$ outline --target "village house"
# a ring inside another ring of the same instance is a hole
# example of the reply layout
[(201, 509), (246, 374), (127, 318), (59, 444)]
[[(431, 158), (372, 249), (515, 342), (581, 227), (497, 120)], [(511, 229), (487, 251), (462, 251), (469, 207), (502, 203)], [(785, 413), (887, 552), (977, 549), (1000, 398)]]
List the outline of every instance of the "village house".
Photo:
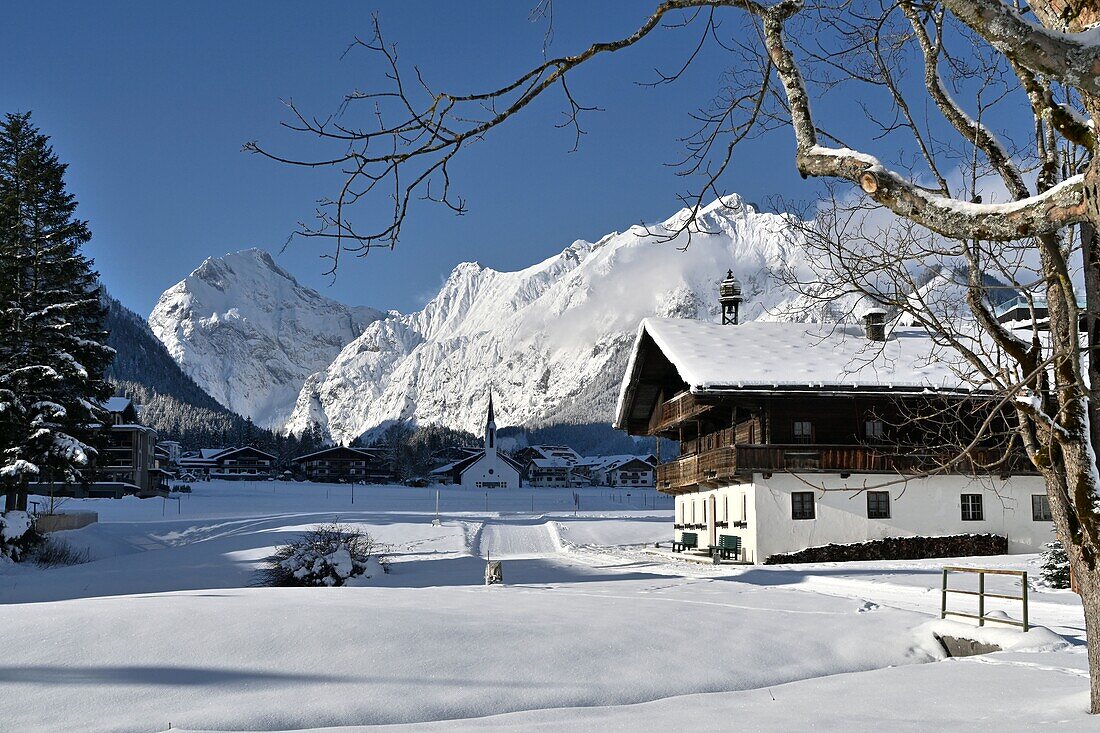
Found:
[(584, 457), (576, 468), (587, 476), (589, 485), (615, 487), (655, 488), (657, 458), (651, 454), (646, 456), (626, 455)]
[(498, 451), (496, 421), (491, 393), (489, 398), (484, 436), (484, 448), (434, 470), (430, 474), (431, 479), (438, 483), (474, 488), (498, 489), (517, 488), (521, 486), (521, 465), (508, 456)]
[(576, 468), (582, 461), (582, 457), (574, 450), (566, 446), (550, 445), (525, 446), (514, 454), (514, 458), (523, 468), (523, 478), (527, 485), (533, 488), (566, 488), (591, 485), (587, 475)]
[(292, 462), (307, 480), (317, 482), (360, 483), (387, 483), (396, 480), (394, 472), (387, 464), (382, 450), (339, 446), (335, 446), (294, 458)]
[(235, 448), (205, 448), (198, 451), (181, 457), (179, 463), (181, 473), (193, 479), (264, 480), (274, 477), (276, 456), (251, 446)]
[(953, 462), (988, 410), (989, 399), (941, 361), (930, 336), (921, 328), (886, 327), (883, 311), (871, 307), (864, 315), (864, 325), (752, 322), (738, 325), (736, 315), (727, 316), (723, 325), (693, 320), (650, 318), (641, 323), (619, 396), (615, 425), (634, 435), (658, 436), (680, 442), (680, 458), (657, 466), (657, 489), (675, 496), (674, 536), (695, 535), (702, 549), (739, 539), (741, 560), (760, 563), (773, 555), (831, 543), (856, 543), (888, 537), (990, 533), (1007, 537), (1009, 552), (1036, 552), (1054, 536), (1044, 483), (1022, 453), (1005, 453), (1002, 440), (984, 439), (962, 459)]

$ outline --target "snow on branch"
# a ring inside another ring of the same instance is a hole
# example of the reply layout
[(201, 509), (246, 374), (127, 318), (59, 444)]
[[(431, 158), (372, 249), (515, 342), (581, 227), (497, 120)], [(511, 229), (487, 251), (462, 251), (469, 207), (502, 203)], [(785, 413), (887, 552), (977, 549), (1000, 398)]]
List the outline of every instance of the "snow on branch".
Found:
[(1000, 0), (944, 0), (943, 4), (959, 19), (1008, 58), (1025, 68), (1093, 95), (1100, 95), (1100, 29), (1093, 28), (1077, 33), (1064, 33), (1051, 30), (1024, 18), (1016, 8)]

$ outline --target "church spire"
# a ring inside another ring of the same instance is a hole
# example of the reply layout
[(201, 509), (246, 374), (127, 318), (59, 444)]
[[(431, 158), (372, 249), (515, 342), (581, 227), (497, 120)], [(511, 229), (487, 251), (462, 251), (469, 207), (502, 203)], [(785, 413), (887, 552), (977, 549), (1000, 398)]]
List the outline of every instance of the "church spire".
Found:
[(495, 444), (496, 430), (495, 417), (491, 389), (490, 387), (487, 415), (487, 419), (485, 429), (485, 448), (487, 452), (496, 450)]

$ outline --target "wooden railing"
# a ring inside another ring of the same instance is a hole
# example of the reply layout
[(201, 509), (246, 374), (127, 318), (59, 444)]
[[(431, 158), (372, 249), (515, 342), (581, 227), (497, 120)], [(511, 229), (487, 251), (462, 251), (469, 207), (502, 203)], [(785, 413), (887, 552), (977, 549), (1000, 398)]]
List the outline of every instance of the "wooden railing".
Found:
[[(963, 617), (977, 620), (980, 627), (988, 621), (1022, 627), (1023, 632), (1029, 631), (1027, 572), (999, 569), (944, 566), (942, 573), (941, 602), (941, 619), (945, 619), (948, 615)], [(1022, 621), (998, 617), (986, 614), (986, 598), (990, 598), (1022, 602)], [(1019, 578), (1022, 593), (1018, 596), (986, 591), (985, 578), (986, 574), (1012, 576)], [(978, 597), (978, 614), (948, 610), (948, 593)], [(948, 572), (974, 573), (978, 575), (978, 591), (948, 588)]]
[[(929, 451), (914, 447), (860, 445), (773, 444), (737, 446), (737, 465), (743, 470), (896, 473), (942, 472), (949, 473), (968, 473), (989, 471), (983, 467), (996, 465), (1004, 453), (999, 449), (973, 449), (961, 460), (952, 462), (955, 457), (950, 451)], [(995, 470), (1007, 473), (1026, 473), (1034, 471), (1024, 456), (1014, 456), (1004, 467), (998, 465)]]
[[(929, 472), (960, 474), (989, 472), (983, 467), (995, 464), (1002, 453), (995, 449), (976, 449), (966, 458), (944, 469), (953, 456), (946, 453), (923, 452), (918, 449), (907, 451), (896, 446), (771, 444), (767, 445), (728, 445), (693, 453), (657, 467), (657, 488), (672, 493), (690, 490), (701, 484), (726, 481), (755, 472), (782, 472), (891, 473), (910, 474)], [(1004, 473), (1034, 473), (1034, 469), (1021, 455), (996, 471)]]
[(655, 429), (660, 430), (673, 426), (702, 414), (712, 407), (706, 404), (700, 404), (691, 392), (684, 392), (661, 404), (660, 409), (660, 420)]

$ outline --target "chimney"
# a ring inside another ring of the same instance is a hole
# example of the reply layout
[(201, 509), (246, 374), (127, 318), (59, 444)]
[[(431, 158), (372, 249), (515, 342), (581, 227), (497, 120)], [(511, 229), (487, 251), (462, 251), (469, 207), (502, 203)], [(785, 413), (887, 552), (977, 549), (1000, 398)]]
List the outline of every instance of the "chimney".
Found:
[(722, 310), (722, 325), (736, 325), (739, 321), (739, 306), (743, 299), (741, 284), (733, 275), (732, 270), (728, 270), (726, 278), (721, 283), (719, 289), (719, 299)]
[(870, 340), (875, 341), (886, 341), (885, 324), (886, 311), (878, 307), (872, 307), (864, 311), (862, 318), (866, 337)]

